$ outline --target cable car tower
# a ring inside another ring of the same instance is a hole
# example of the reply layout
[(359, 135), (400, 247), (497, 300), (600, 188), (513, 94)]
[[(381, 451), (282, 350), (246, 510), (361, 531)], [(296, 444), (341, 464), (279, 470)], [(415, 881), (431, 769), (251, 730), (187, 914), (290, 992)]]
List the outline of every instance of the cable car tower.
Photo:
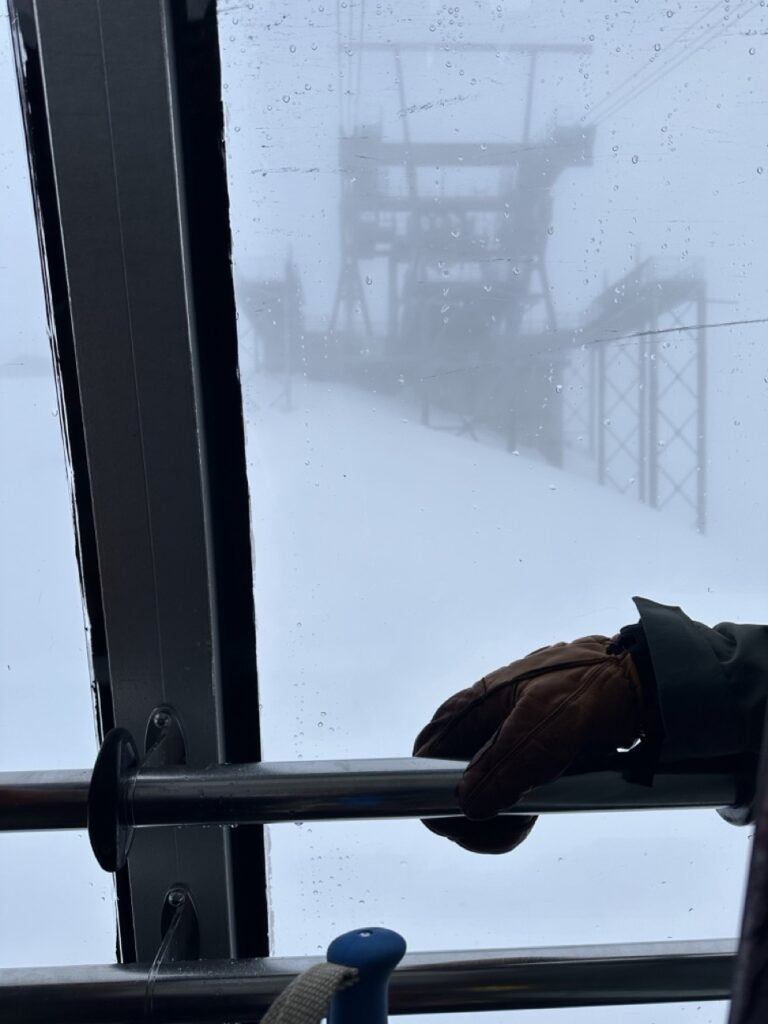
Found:
[[(526, 61), (520, 137), (504, 141), (480, 141), (417, 137), (413, 115), (425, 109), (409, 102), (408, 86), (413, 77), (414, 59), (446, 48), (433, 43), (364, 41), (364, 7), (348, 6), (344, 29), (339, 7), (340, 179), (340, 270), (330, 313), (328, 342), (340, 372), (374, 386), (410, 385), (418, 398), (422, 423), (476, 436), (481, 429), (502, 436), (510, 450), (529, 447), (557, 466), (586, 456), (597, 480), (655, 506), (680, 505), (685, 516), (703, 530), (705, 520), (705, 353), (706, 289), (702, 279), (660, 277), (650, 259), (607, 288), (576, 325), (558, 323), (547, 268), (547, 248), (557, 214), (554, 204), (555, 185), (566, 171), (590, 167), (599, 117), (592, 123), (555, 124), (543, 138), (531, 138), (536, 88), (550, 55), (584, 57), (592, 48), (582, 44), (463, 42), (450, 45), (451, 54), (518, 54)], [(398, 109), (365, 124), (358, 111), (363, 69), (371, 61), (395, 76)], [(644, 89), (633, 77), (626, 104)], [(601, 342), (585, 357), (581, 346), (597, 337)], [(627, 335), (639, 340), (628, 352)], [(610, 113), (620, 108), (608, 97)]]

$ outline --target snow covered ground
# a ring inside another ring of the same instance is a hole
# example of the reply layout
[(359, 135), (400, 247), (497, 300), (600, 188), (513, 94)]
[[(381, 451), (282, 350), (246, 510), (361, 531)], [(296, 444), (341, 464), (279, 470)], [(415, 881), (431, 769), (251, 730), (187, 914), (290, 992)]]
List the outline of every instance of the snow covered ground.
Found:
[[(244, 379), (255, 556), (255, 586), (265, 759), (400, 756), (409, 754), (414, 735), (446, 696), (493, 668), (545, 643), (594, 632), (612, 632), (635, 618), (632, 593), (680, 605), (702, 621), (760, 621), (764, 612), (759, 573), (735, 562), (733, 554), (655, 512), (564, 471), (414, 422), (415, 405), (336, 384), (294, 378), (292, 410), (285, 409), (282, 379), (263, 374)], [(370, 923), (399, 929), (414, 950), (504, 947), (730, 936), (737, 933), (749, 834), (725, 825), (714, 812), (602, 814), (542, 819), (523, 848), (501, 859), (476, 857), (430, 834), (416, 822), (290, 824), (271, 828), (271, 887), (275, 953), (316, 953), (337, 933)], [(620, 1011), (627, 1021), (720, 1020), (723, 1008), (694, 1005)], [(540, 1020), (615, 1020), (616, 1010), (542, 1013)]]

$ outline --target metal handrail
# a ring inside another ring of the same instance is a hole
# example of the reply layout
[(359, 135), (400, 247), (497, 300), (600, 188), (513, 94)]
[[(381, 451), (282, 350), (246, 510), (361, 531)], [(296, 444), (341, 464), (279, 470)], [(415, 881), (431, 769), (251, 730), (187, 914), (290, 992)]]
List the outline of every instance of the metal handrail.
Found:
[[(465, 762), (412, 758), (394, 759), (226, 764), (203, 768), (175, 767), (143, 767), (130, 777), (122, 795), (124, 820), (130, 827), (272, 823), (295, 821), (438, 817), (460, 815), (456, 792)], [(720, 807), (735, 804), (748, 779), (737, 772), (703, 766), (701, 770), (677, 771), (661, 767), (651, 787), (626, 781), (617, 769), (564, 776), (527, 794), (507, 813), (530, 814), (694, 807)], [(0, 773), (0, 832), (84, 828), (87, 823), (91, 771), (85, 770)]]
[[(484, 1010), (503, 1010), (727, 999), (730, 992), (736, 945), (734, 940), (701, 940), (693, 941), (408, 954), (395, 971), (390, 984), (390, 1014)], [(146, 964), (0, 969), (0, 1018), (19, 1024), (118, 1024), (127, 1020), (168, 1024), (201, 1024), (259, 1017), (293, 978), (320, 960), (316, 958), (269, 958), (258, 960), (210, 960), (169, 963), (156, 970)]]

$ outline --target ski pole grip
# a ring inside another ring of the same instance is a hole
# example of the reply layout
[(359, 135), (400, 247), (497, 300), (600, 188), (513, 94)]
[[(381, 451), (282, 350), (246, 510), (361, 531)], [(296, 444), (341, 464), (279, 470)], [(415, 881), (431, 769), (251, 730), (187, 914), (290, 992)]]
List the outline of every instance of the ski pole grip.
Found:
[(346, 933), (336, 938), (330, 945), (327, 952), (327, 960), (333, 963), (356, 968), (358, 972), (358, 979), (350, 988), (337, 992), (332, 1001), (328, 1016), (328, 1024), (387, 1024), (388, 986), (391, 973), (406, 951), (406, 941), (396, 932), (382, 928), (365, 928)]

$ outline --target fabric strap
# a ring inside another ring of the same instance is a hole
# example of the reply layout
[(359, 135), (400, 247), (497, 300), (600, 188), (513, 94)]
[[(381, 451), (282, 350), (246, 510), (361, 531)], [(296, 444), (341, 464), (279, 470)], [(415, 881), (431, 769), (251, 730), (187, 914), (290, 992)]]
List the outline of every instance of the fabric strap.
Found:
[(330, 1002), (336, 992), (349, 987), (357, 981), (358, 971), (354, 968), (326, 962), (313, 966), (294, 979), (278, 997), (261, 1020), (261, 1024), (318, 1024), (327, 1014)]

